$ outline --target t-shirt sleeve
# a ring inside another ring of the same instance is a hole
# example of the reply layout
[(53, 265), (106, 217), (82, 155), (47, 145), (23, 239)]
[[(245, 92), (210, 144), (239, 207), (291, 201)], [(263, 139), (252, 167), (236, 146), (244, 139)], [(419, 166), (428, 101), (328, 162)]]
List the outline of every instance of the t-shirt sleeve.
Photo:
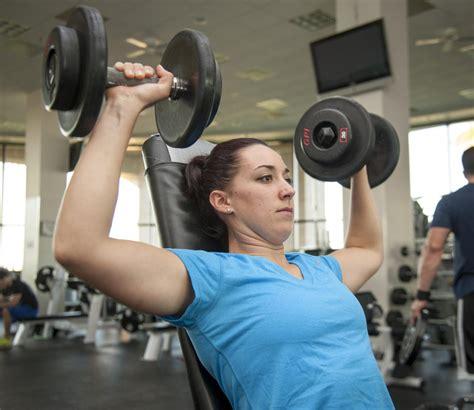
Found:
[(442, 227), (452, 229), (453, 224), (452, 223), (451, 214), (449, 210), (449, 201), (447, 196), (444, 196), (438, 203), (432, 220), (431, 227)]
[(194, 293), (194, 299), (181, 316), (171, 315), (160, 317), (174, 325), (181, 327), (190, 327), (213, 306), (218, 296), (222, 276), (220, 259), (215, 253), (198, 250), (174, 249), (166, 249), (173, 253), (181, 259), (187, 270)]
[(342, 271), (339, 263), (336, 258), (330, 255), (325, 255), (327, 256), (322, 256), (320, 257), (322, 260), (336, 276), (342, 283)]

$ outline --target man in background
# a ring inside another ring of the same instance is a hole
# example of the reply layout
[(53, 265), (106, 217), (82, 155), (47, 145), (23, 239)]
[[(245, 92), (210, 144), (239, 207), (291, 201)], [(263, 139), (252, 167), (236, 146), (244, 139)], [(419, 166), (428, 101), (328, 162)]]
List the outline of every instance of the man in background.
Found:
[(11, 324), (19, 320), (26, 318), (36, 317), (38, 313), (38, 301), (31, 288), (12, 273), (6, 269), (0, 267), (0, 310), (3, 321), (4, 331), (4, 336), (0, 340), (0, 348), (9, 348), (11, 345)]
[(442, 197), (437, 206), (435, 212), (419, 262), (418, 270), (419, 274), (418, 289), (416, 298), (411, 307), (412, 313), (412, 322), (420, 315), (420, 311), (427, 306), (430, 295), (430, 288), (440, 264), (446, 240), (450, 232), (454, 233), (455, 241), (453, 271), (454, 275), (454, 293), (458, 301), (457, 312), (457, 325), (458, 329), (461, 366), (469, 373), (474, 374), (474, 146), (465, 151), (462, 156), (462, 162), (465, 176), (468, 183), (458, 190)]

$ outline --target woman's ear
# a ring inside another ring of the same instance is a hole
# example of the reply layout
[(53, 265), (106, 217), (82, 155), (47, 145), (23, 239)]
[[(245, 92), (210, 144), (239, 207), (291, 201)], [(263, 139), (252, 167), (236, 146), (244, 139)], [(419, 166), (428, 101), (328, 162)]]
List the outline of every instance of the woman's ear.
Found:
[(222, 214), (228, 214), (232, 213), (232, 209), (230, 205), (227, 193), (221, 190), (215, 190), (210, 193), (209, 198), (210, 203), (217, 213)]

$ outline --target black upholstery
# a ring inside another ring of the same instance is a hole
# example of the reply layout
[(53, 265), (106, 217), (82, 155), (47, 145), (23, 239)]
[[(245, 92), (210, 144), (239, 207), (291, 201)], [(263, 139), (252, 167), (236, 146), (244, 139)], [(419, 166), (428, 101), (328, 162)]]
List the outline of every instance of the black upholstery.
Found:
[[(144, 144), (142, 150), (145, 167), (145, 175), (156, 217), (163, 247), (191, 249), (199, 249), (211, 251), (225, 251), (219, 242), (203, 234), (199, 216), (196, 210), (184, 194), (184, 174), (185, 164), (193, 157), (200, 154), (207, 153), (212, 149), (212, 144), (201, 141), (186, 149), (176, 149), (168, 147), (158, 135), (153, 135)], [(199, 361), (189, 337), (184, 329), (178, 329), (179, 336), (184, 356), (195, 409), (204, 410), (231, 409), (230, 404), (215, 380), (207, 371)]]

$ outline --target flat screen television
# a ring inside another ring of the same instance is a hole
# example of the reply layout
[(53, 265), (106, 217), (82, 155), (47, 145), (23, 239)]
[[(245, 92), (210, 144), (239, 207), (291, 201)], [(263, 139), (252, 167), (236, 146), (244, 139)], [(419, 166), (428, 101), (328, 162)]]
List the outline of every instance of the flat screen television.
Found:
[(312, 42), (310, 47), (316, 79), (318, 94), (328, 93), (346, 88), (353, 88), (359, 85), (378, 82), (374, 80), (386, 79), (391, 76), (391, 71), (385, 38), (384, 21), (380, 19), (322, 39)]

